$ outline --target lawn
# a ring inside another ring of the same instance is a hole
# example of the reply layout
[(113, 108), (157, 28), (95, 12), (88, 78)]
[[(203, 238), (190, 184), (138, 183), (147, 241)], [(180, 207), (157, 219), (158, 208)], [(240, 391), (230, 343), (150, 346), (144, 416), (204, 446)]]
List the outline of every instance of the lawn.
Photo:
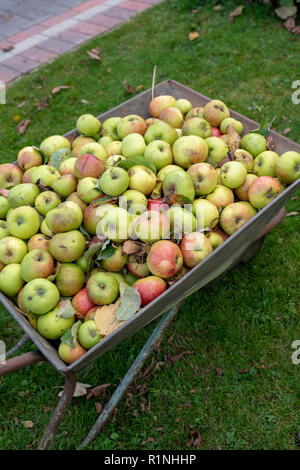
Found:
[[(299, 316), (299, 275), (300, 257), (299, 214), (286, 218), (266, 239), (262, 250), (251, 262), (235, 269), (221, 281), (190, 296), (166, 334), (159, 348), (147, 362), (145, 369), (154, 357), (158, 367), (153, 366), (151, 373), (138, 379), (118, 408), (118, 412), (91, 445), (89, 449), (194, 449), (190, 437), (198, 438), (202, 449), (295, 449), (300, 428), (300, 408), (299, 365), (293, 365), (291, 358), (293, 340), (300, 339)], [(240, 17), (231, 23), (227, 17), (238, 3), (227, 0), (219, 12), (213, 9), (214, 2), (169, 0), (145, 12), (119, 28), (90, 42), (19, 80), (7, 91), (7, 105), (0, 106), (0, 162), (15, 161), (19, 149), (27, 145), (38, 145), (47, 135), (63, 133), (74, 127), (76, 117), (85, 112), (99, 114), (131, 97), (124, 86), (150, 88), (154, 64), (158, 65), (157, 82), (172, 78), (206, 95), (223, 100), (229, 107), (260, 122), (270, 121), (276, 114), (275, 129), (280, 132), (290, 127), (288, 137), (300, 143), (300, 105), (291, 104), (292, 82), (300, 79), (300, 39), (292, 36), (263, 4), (248, 4)], [(0, 449), (35, 448), (56, 403), (63, 379), (50, 365), (44, 363), (11, 374), (0, 381)], [(94, 386), (109, 383), (108, 395), (119, 382), (153, 329), (152, 323), (97, 361), (94, 366), (78, 374), (80, 381)], [(108, 397), (97, 398), (75, 397), (52, 446), (56, 449), (72, 449), (82, 440), (97, 417), (95, 402), (105, 403)], [(5, 310), (0, 308), (0, 337), (10, 347), (22, 334)], [(18, 118), (32, 120), (24, 134), (18, 135), (16, 130)], [(101, 49), (102, 62), (91, 60), (86, 51), (97, 46)], [(288, 212), (299, 211), (299, 193), (287, 206)], [(168, 363), (167, 358), (186, 350), (193, 351), (176, 362)], [(53, 95), (50, 90), (62, 84), (71, 87)], [(192, 30), (199, 31), (199, 37), (191, 42), (188, 37)], [(35, 424), (29, 430), (21, 423), (29, 419)], [(25, 346), (22, 351), (30, 350), (32, 346)]]

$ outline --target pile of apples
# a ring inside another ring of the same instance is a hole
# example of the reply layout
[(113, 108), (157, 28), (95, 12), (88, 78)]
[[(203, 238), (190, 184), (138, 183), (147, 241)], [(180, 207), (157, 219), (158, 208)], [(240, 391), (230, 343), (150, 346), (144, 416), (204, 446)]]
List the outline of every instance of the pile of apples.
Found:
[(26, 147), (20, 150), (16, 164), (6, 163), (0, 166), (0, 290), (14, 301), (33, 327), (58, 347), (58, 355), (68, 364), (75, 361), (144, 306), (150, 303), (206, 257), (300, 176), (300, 154), (290, 150), (280, 156), (269, 148), (267, 139), (256, 131), (243, 135), (243, 123), (231, 117), (227, 106), (221, 100), (212, 100), (203, 107), (195, 107), (186, 99), (176, 99), (168, 94), (152, 98), (149, 107), (149, 119), (136, 115), (108, 118), (102, 123), (90, 113), (78, 117), (76, 125), (79, 136), (75, 138), (55, 135), (46, 138), (39, 147)]

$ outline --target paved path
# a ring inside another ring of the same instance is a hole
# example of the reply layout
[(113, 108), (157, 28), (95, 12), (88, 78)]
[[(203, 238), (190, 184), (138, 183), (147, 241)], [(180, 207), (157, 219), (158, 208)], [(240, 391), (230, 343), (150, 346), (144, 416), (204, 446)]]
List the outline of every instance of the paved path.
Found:
[(52, 60), (59, 55), (70, 50), (89, 39), (99, 35), (117, 26), (130, 18), (134, 15), (163, 0), (91, 0), (87, 1), (79, 0), (0, 0), (0, 81), (8, 83), (44, 63)]

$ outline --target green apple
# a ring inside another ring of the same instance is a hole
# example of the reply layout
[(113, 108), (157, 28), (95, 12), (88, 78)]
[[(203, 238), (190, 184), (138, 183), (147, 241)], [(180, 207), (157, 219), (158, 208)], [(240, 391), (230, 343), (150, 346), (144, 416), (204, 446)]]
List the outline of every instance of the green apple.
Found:
[(21, 276), (21, 265), (19, 264), (13, 263), (6, 266), (1, 270), (0, 275), (0, 291), (6, 295), (11, 297), (17, 295), (19, 291), (23, 286), (24, 282)]
[(224, 119), (223, 119), (220, 125), (220, 129), (223, 134), (226, 134), (227, 132), (227, 127), (228, 125), (232, 126), (237, 133), (240, 134), (243, 132), (243, 124), (239, 121), (233, 118), (229, 117)]
[[(105, 150), (108, 158), (109, 157), (121, 154), (121, 150), (122, 144), (120, 141), (114, 141), (106, 145)], [(105, 163), (107, 163), (107, 159), (106, 158)]]
[(183, 115), (187, 114), (192, 108), (192, 105), (190, 101), (186, 99), (178, 99), (173, 106), (179, 110)]
[(6, 236), (0, 240), (0, 261), (5, 264), (9, 264), (14, 263), (20, 264), (27, 253), (27, 248), (26, 243), (22, 240), (18, 238), (10, 236)]
[(155, 173), (147, 167), (142, 165), (135, 165), (130, 168), (128, 172), (129, 180), (129, 189), (138, 191), (146, 195), (151, 194), (156, 185), (156, 181), (157, 182)]
[(107, 238), (111, 240), (116, 243), (121, 243), (129, 238), (129, 229), (131, 221), (131, 217), (126, 210), (119, 207), (117, 207), (112, 211), (107, 212), (99, 223), (97, 227), (97, 234), (99, 235), (103, 234)]
[(259, 134), (253, 133), (248, 133), (242, 137), (241, 143), (241, 147), (249, 152), (253, 157), (253, 158), (257, 157), (260, 153), (264, 152), (267, 150), (266, 141), (265, 137)]
[(53, 135), (44, 139), (40, 146), (40, 152), (44, 157), (45, 161), (49, 161), (50, 158), (52, 154), (56, 151), (60, 149), (65, 148), (71, 149), (71, 145), (68, 139), (63, 136), (58, 135)]
[(14, 209), (8, 214), (7, 219), (7, 227), (10, 233), (14, 236), (23, 239), (28, 239), (38, 232), (40, 225), (40, 221), (38, 213), (35, 209), (29, 206), (21, 206)]
[(89, 154), (93, 155), (103, 161), (105, 161), (107, 157), (106, 151), (105, 150), (102, 145), (96, 142), (94, 143), (90, 143), (83, 145), (78, 153), (78, 157), (83, 156), (81, 155)]
[(286, 184), (290, 184), (296, 181), (300, 176), (300, 153), (292, 151), (290, 151), (282, 154), (277, 161), (275, 167), (275, 171), (277, 176), (282, 182)]
[(35, 184), (39, 181), (45, 185), (46, 186), (52, 187), (52, 186), (54, 182), (60, 175), (60, 173), (53, 167), (49, 165), (42, 165), (38, 167), (35, 167), (31, 174), (31, 183)]
[(145, 150), (144, 157), (155, 165), (156, 169), (159, 170), (168, 165), (172, 164), (173, 159), (171, 146), (168, 143), (161, 140), (154, 140), (148, 144)]
[(61, 200), (57, 194), (53, 191), (44, 191), (38, 195), (35, 201), (35, 207), (36, 209), (41, 215), (46, 216), (46, 215), (50, 210), (54, 209), (60, 205), (62, 201)]
[(65, 201), (60, 205), (56, 208), (48, 212), (45, 219), (46, 223), (50, 230), (54, 233), (68, 232), (72, 230), (75, 230), (80, 227), (83, 219), (83, 214), (81, 208), (75, 203), (71, 201)]
[(188, 169), (188, 173), (192, 180), (194, 185), (195, 193), (198, 196), (206, 195), (212, 192), (215, 188), (217, 184), (218, 180), (218, 176), (216, 171), (213, 166), (207, 163), (198, 163), (193, 165)]
[(28, 282), (34, 279), (39, 278), (47, 278), (53, 273), (54, 269), (54, 261), (52, 257), (49, 252), (42, 249), (35, 249), (30, 251), (26, 254), (21, 263), (21, 275), (24, 281)]
[(118, 167), (112, 167), (114, 168), (107, 169), (101, 176), (99, 181), (100, 187), (104, 194), (111, 196), (118, 196), (122, 194), (128, 187), (129, 183), (129, 179), (128, 172), (122, 168)]
[(90, 205), (84, 210), (83, 217), (83, 221), (85, 229), (91, 234), (96, 235), (98, 223), (99, 223), (107, 212), (115, 210), (115, 206), (111, 204), (103, 204), (96, 206)]
[(71, 262), (75, 261), (82, 256), (86, 248), (86, 241), (84, 237), (81, 232), (77, 230), (73, 230), (68, 232), (55, 234), (50, 241), (49, 246), (49, 251), (54, 258), (55, 259), (60, 262)]
[(69, 318), (65, 318), (57, 315), (58, 311), (58, 308), (55, 308), (47, 313), (38, 317), (37, 328), (40, 334), (44, 337), (51, 340), (55, 340), (60, 338), (69, 328), (71, 328), (75, 320), (75, 316)]
[(240, 202), (230, 204), (224, 208), (221, 214), (220, 219), (220, 225), (223, 230), (230, 236), (251, 219), (253, 215), (251, 210), (247, 206)]
[(80, 207), (83, 212), (86, 207), (87, 207), (87, 204), (81, 199), (76, 190), (76, 192), (71, 193), (67, 198), (66, 200), (69, 201), (71, 201), (75, 203)]
[(172, 148), (174, 161), (176, 164), (186, 169), (190, 167), (191, 165), (205, 161), (208, 155), (208, 146), (206, 141), (201, 137), (193, 135), (183, 136), (177, 139)]
[(199, 117), (204, 118), (204, 107), (195, 107), (191, 109), (190, 109), (186, 115), (186, 119), (188, 119), (192, 117), (198, 116)]
[(139, 216), (133, 223), (132, 232), (135, 236), (131, 238), (137, 238), (146, 243), (149, 242), (153, 242), (158, 240), (167, 238), (170, 232), (170, 222), (168, 217), (164, 213), (157, 211), (146, 211)]
[(253, 169), (254, 162), (253, 158), (251, 154), (245, 150), (241, 149), (237, 149), (234, 153), (234, 160), (235, 160), (243, 164), (248, 172), (252, 171)]
[(4, 220), (0, 220), (0, 240), (1, 240), (6, 237), (9, 236), (9, 232), (7, 228), (7, 222)]
[(44, 219), (41, 224), (40, 229), (41, 233), (47, 237), (52, 237), (54, 235), (47, 225), (46, 222), (46, 220)]
[(1, 219), (5, 218), (10, 207), (9, 203), (7, 198), (1, 195), (0, 198), (0, 217)]
[(170, 226), (175, 235), (175, 238), (181, 238), (183, 233), (184, 234), (190, 233), (195, 231), (197, 226), (197, 221), (195, 217), (191, 212), (184, 208), (179, 206), (174, 205), (166, 212), (166, 216), (170, 219)]
[(135, 190), (126, 190), (119, 199), (119, 207), (123, 208), (123, 209), (127, 210), (130, 215), (139, 215), (147, 210), (148, 202), (146, 196), (142, 192)]
[(191, 117), (193, 118), (186, 119), (183, 124), (182, 127), (182, 135), (184, 136), (195, 135), (203, 138), (207, 138), (211, 136), (211, 126), (208, 121), (200, 117)]
[(90, 137), (97, 137), (99, 133), (101, 128), (101, 124), (100, 122), (96, 117), (91, 114), (83, 114), (78, 118), (76, 123), (76, 127), (79, 133), (79, 134)]
[(113, 272), (117, 272), (121, 270), (125, 265), (127, 261), (128, 256), (126, 254), (122, 254), (122, 247), (118, 246), (115, 250), (112, 256), (101, 261), (101, 265), (105, 270)]
[(210, 201), (211, 202), (219, 209), (228, 205), (229, 204), (234, 202), (234, 195), (233, 191), (229, 188), (220, 184), (218, 184), (212, 193), (211, 193), (206, 196), (206, 200)]
[(279, 158), (279, 156), (276, 152), (270, 151), (265, 151), (260, 154), (255, 158), (254, 163), (253, 172), (258, 176), (269, 176), (274, 177), (276, 176), (275, 171), (275, 167), (276, 163)]
[(219, 216), (219, 212), (216, 206), (211, 202), (205, 199), (196, 199), (193, 203), (192, 210), (193, 214), (196, 218), (197, 222), (197, 228), (201, 230), (202, 229), (209, 229), (207, 228), (213, 229), (218, 224)]
[(96, 188), (96, 185), (98, 180), (96, 178), (90, 177), (86, 177), (81, 179), (80, 179), (77, 186), (77, 193), (82, 200), (86, 203), (89, 204), (95, 199), (103, 193), (100, 190)]
[(226, 157), (229, 150), (226, 144), (222, 138), (218, 137), (210, 137), (205, 140), (208, 146), (208, 154), (207, 163), (210, 163), (215, 169), (221, 161)]
[(105, 120), (102, 125), (102, 129), (101, 133), (104, 138), (104, 136), (108, 136), (110, 137), (114, 140), (120, 140), (120, 138), (117, 133), (117, 127), (122, 118), (120, 117), (112, 117)]
[(29, 311), (34, 313), (38, 315), (42, 315), (50, 311), (58, 304), (60, 297), (59, 290), (53, 283), (46, 279), (42, 278), (37, 278), (28, 282), (24, 287), (22, 299), (25, 306)]
[(102, 145), (102, 147), (106, 148), (106, 147), (110, 142), (114, 142), (113, 141), (112, 137), (108, 136), (104, 136), (99, 139), (98, 143)]
[(180, 170), (168, 172), (163, 181), (163, 192), (165, 196), (169, 195), (174, 194), (180, 195), (186, 198), (190, 201), (193, 201), (195, 197), (195, 192), (192, 180), (188, 173)]
[(23, 183), (13, 187), (10, 191), (7, 199), (10, 207), (15, 208), (21, 206), (27, 205), (34, 206), (36, 199), (40, 192), (39, 188), (35, 184), (29, 183)]
[(121, 154), (127, 158), (144, 155), (145, 150), (146, 148), (146, 144), (143, 136), (137, 133), (133, 133), (128, 135), (122, 140), (121, 149)]
[(71, 263), (62, 263), (55, 281), (58, 288), (62, 296), (67, 297), (74, 296), (78, 292), (79, 292), (84, 285), (85, 280), (85, 276), (84, 272), (79, 265)]
[(78, 332), (78, 340), (81, 346), (87, 350), (91, 349), (93, 347), (98, 343), (100, 342), (103, 337), (100, 333), (94, 320), (88, 320), (86, 321), (80, 325)]
[(60, 175), (70, 174), (74, 175), (75, 167), (75, 165), (77, 161), (77, 157), (71, 157), (61, 163), (59, 169)]
[(157, 175), (157, 180), (162, 181), (164, 180), (165, 176), (169, 173), (173, 171), (177, 171), (177, 170), (185, 172), (183, 171), (185, 171), (181, 166), (170, 164), (172, 165), (168, 165), (160, 170)]
[(241, 186), (244, 182), (247, 175), (247, 171), (244, 165), (237, 161), (230, 161), (226, 163), (221, 167), (220, 177), (222, 184), (227, 187), (231, 189), (237, 188)]
[(77, 179), (74, 175), (68, 174), (66, 174), (61, 176), (55, 180), (52, 186), (55, 192), (56, 191), (61, 196), (66, 199), (72, 192), (76, 191), (77, 185)]
[(87, 294), (90, 300), (96, 305), (105, 305), (113, 303), (117, 299), (119, 292), (119, 287), (118, 282), (113, 274), (102, 272), (98, 272), (90, 277), (87, 283), (86, 290), (87, 288)]
[(159, 120), (158, 121), (148, 127), (144, 137), (147, 144), (155, 140), (162, 140), (168, 143), (172, 146), (177, 139), (178, 135), (175, 129), (166, 122)]

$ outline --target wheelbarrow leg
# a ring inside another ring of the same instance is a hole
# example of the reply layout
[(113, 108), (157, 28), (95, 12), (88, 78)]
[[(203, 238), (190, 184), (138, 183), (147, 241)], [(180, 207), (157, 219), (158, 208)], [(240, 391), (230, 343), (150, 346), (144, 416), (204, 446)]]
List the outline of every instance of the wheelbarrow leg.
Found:
[(165, 313), (153, 332), (145, 344), (121, 382), (119, 386), (118, 386), (91, 429), (86, 437), (77, 449), (80, 449), (88, 445), (103, 428), (113, 413), (119, 403), (126, 393), (129, 387), (138, 375), (147, 359), (155, 347), (160, 341), (163, 334), (170, 324), (180, 309), (182, 303), (175, 306)]
[(30, 340), (29, 336), (26, 334), (24, 334), (16, 344), (16, 345), (11, 348), (6, 354), (7, 359), (8, 358), (10, 357), (21, 349), (26, 343), (26, 342)]
[(74, 372), (68, 371), (65, 375), (65, 383), (64, 387), (63, 392), (57, 405), (53, 413), (45, 431), (38, 447), (38, 450), (46, 450), (50, 448), (52, 438), (59, 426), (70, 403), (72, 399), (76, 384), (76, 376)]

